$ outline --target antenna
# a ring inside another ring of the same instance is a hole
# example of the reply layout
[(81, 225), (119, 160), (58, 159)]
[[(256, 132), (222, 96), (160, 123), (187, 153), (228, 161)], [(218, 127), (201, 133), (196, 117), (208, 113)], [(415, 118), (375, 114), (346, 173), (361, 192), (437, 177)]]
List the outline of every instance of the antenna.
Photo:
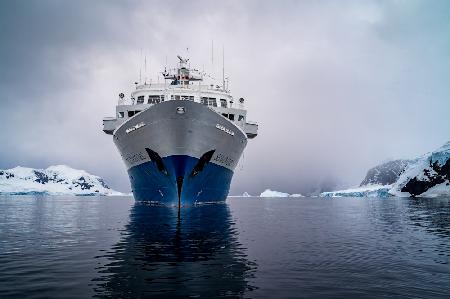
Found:
[(214, 78), (214, 44), (212, 39), (211, 48), (211, 64), (212, 62), (211, 66), (212, 68), (211, 73), (211, 74)]
[(225, 78), (224, 73), (225, 75), (224, 66), (224, 46), (223, 44), (222, 55), (223, 53), (222, 58), (222, 81), (223, 85), (222, 86), (224, 92), (225, 90)]
[(147, 63), (146, 54), (144, 57), (144, 73), (145, 77), (144, 81), (145, 79), (145, 83), (146, 85), (147, 75)]
[(142, 64), (141, 66), (142, 60), (141, 61), (140, 59), (142, 59), (142, 47), (140, 53), (139, 71), (139, 83), (143, 82), (142, 81)]

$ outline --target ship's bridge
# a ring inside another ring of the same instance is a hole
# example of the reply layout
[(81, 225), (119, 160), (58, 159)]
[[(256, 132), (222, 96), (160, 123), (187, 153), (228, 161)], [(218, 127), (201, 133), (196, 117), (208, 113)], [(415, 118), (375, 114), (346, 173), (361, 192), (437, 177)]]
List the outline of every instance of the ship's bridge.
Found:
[(224, 79), (222, 85), (210, 84), (202, 84), (203, 79), (206, 74), (187, 67), (188, 60), (178, 56), (180, 61), (177, 69), (163, 71), (164, 83), (154, 83), (150, 82), (139, 83), (135, 82), (135, 89), (128, 98), (122, 93), (119, 94), (118, 104), (116, 107), (116, 117), (110, 118), (105, 118), (103, 121), (104, 127), (103, 131), (108, 134), (112, 134), (115, 129), (126, 120), (146, 109), (165, 101), (174, 100), (197, 102), (206, 106), (213, 110), (238, 126), (246, 133), (248, 138), (256, 138), (258, 125), (255, 123), (247, 122), (246, 116), (247, 112), (244, 107), (245, 101), (242, 97), (237, 100), (233, 98)]

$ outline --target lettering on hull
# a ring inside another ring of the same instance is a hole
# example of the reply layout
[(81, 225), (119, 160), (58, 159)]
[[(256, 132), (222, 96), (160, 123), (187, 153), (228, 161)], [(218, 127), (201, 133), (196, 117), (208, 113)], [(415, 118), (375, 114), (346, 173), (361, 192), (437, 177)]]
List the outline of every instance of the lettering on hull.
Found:
[(234, 161), (235, 160), (223, 154), (219, 153), (212, 160), (227, 166), (231, 166)]
[(216, 124), (216, 128), (222, 131), (223, 131), (228, 134), (232, 136), (236, 135), (235, 134), (232, 130), (228, 129), (222, 125), (218, 124)]
[(132, 132), (145, 126), (145, 124), (146, 123), (143, 122), (139, 123), (127, 129), (126, 128), (126, 132), (127, 134)]

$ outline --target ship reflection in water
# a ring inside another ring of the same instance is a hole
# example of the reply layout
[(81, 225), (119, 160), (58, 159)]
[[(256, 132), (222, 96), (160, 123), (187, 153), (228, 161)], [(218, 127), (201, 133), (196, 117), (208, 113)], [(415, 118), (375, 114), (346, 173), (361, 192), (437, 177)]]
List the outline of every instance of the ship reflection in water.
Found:
[(181, 215), (177, 215), (179, 209), (160, 206), (152, 206), (137, 202), (131, 209), (130, 220), (123, 233), (120, 241), (104, 256), (99, 256), (100, 260), (107, 258), (108, 262), (98, 270), (102, 276), (96, 279), (96, 294), (100, 297), (118, 297), (122, 298), (141, 297), (200, 297), (210, 298), (215, 297), (242, 296), (244, 292), (253, 289), (247, 282), (256, 268), (255, 264), (248, 261), (241, 245), (237, 239), (237, 233), (227, 205), (223, 204), (203, 205), (181, 209)]

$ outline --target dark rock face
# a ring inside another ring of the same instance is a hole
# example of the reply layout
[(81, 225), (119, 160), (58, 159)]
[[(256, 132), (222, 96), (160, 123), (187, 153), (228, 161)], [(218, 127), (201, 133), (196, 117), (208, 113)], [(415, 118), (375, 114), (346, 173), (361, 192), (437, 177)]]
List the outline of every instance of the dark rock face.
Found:
[(36, 177), (35, 181), (42, 184), (48, 183), (49, 179), (49, 177), (44, 173), (37, 171), (33, 171)]
[(103, 187), (107, 189), (111, 189), (110, 188), (105, 182), (102, 178), (99, 178), (98, 180)]
[(77, 180), (79, 181), (74, 182), (75, 186), (76, 187), (80, 186), (82, 190), (90, 190), (94, 185), (87, 182), (85, 178), (83, 177), (81, 177)]
[(441, 184), (447, 181), (447, 185), (449, 185), (450, 179), (450, 159), (447, 160), (445, 164), (441, 166), (438, 161), (434, 161), (430, 158), (429, 168), (424, 169), (423, 172), (425, 179), (418, 179), (417, 177), (411, 178), (403, 188), (402, 186), (401, 192), (409, 192), (412, 196), (416, 196), (421, 194), (425, 192), (429, 189), (439, 184)]
[(376, 184), (387, 185), (392, 184), (398, 180), (399, 175), (403, 172), (410, 162), (409, 160), (396, 160), (390, 161), (382, 164), (370, 169), (367, 173), (365, 179), (361, 182), (360, 186), (363, 186), (371, 184)]

